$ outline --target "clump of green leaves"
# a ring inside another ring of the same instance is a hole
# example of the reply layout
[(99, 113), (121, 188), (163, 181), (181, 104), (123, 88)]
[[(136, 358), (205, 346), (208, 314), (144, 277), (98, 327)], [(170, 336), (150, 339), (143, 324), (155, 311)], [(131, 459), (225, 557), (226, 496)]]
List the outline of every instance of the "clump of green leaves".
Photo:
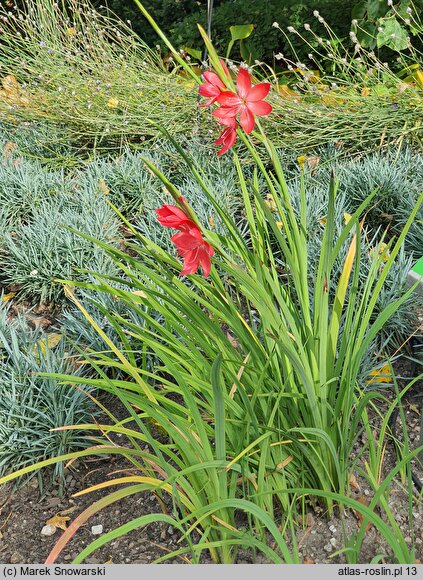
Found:
[[(339, 236), (351, 216), (370, 194), (374, 195), (371, 206), (366, 213), (361, 236), (360, 281), (363, 285), (370, 272), (376, 252), (383, 252), (389, 239), (386, 234), (372, 214), (385, 201), (375, 183), (380, 183), (377, 169), (391, 167), (389, 160), (380, 155), (371, 157), (355, 163), (338, 163), (338, 170), (343, 180), (338, 192), (335, 204), (334, 231)], [(306, 179), (308, 193), (306, 201), (307, 229), (307, 242), (309, 266), (308, 274), (311, 290), (317, 270), (322, 249), (322, 237), (329, 209), (326, 192), (329, 181), (329, 170), (323, 167), (313, 178), (309, 173)], [(416, 331), (416, 314), (423, 305), (423, 301), (420, 295), (412, 295), (407, 298), (382, 328), (370, 351), (378, 356), (382, 353), (393, 352)], [(417, 223), (411, 224), (404, 245), (391, 268), (386, 281), (377, 298), (374, 314), (374, 318), (386, 307), (400, 298), (407, 290), (407, 275), (414, 261), (412, 232), (422, 232)], [(290, 182), (294, 209), (298, 217), (300, 213), (300, 184), (298, 179), (293, 178)], [(334, 265), (334, 273), (340, 276), (346, 259), (348, 248), (344, 247), (340, 251)], [(398, 215), (404, 219), (407, 211), (403, 205), (402, 215), (398, 210), (395, 234), (401, 231)], [(367, 185), (360, 192), (356, 185), (356, 180)], [(405, 187), (408, 196), (412, 199), (412, 189), (407, 189), (407, 182), (405, 177)], [(371, 370), (375, 360), (373, 356), (373, 363), (366, 364), (367, 372)], [(370, 167), (374, 170), (368, 172), (369, 182), (366, 182), (366, 172)], [(276, 212), (275, 219), (281, 220)], [(400, 191), (396, 201), (402, 195)], [(414, 255), (418, 255), (417, 247)]]
[(397, 2), (387, 2), (379, 0), (360, 0), (354, 7), (352, 11), (353, 25), (353, 30), (362, 46), (372, 50), (386, 47), (399, 54), (410, 47), (412, 36), (416, 36), (423, 31), (419, 15), (423, 6), (421, 0), (401, 0)]
[[(86, 432), (80, 430), (50, 431), (59, 427), (87, 422), (96, 411), (95, 406), (83, 391), (90, 391), (89, 387), (84, 386), (81, 374), (81, 368), (77, 369), (68, 353), (64, 339), (57, 335), (59, 343), (54, 345), (51, 336), (37, 330), (29, 330), (24, 317), (13, 318), (5, 305), (0, 307), (0, 469), (2, 475), (31, 464), (36, 460), (41, 460), (86, 447), (90, 444)], [(61, 373), (72, 371), (80, 376), (79, 388), (61, 383), (51, 378), (40, 377), (37, 373)], [(63, 473), (63, 464), (56, 464), (55, 475), (60, 477)]]
[[(375, 231), (378, 227), (383, 231), (387, 230), (389, 236), (398, 234), (415, 204), (421, 191), (419, 189), (423, 180), (423, 159), (421, 155), (408, 149), (381, 155), (373, 154), (358, 160), (342, 164), (342, 170), (345, 192), (348, 205), (352, 212), (374, 190), (378, 190), (366, 217), (366, 221)], [(423, 209), (420, 208), (405, 240), (405, 246), (408, 252), (416, 259), (423, 255)]]
[[(376, 303), (423, 199), (419, 198), (398, 238), (376, 244), (367, 273), (362, 275), (362, 218), (376, 193), (372, 192), (340, 228), (337, 222), (337, 183), (331, 175), (317, 267), (310, 269), (306, 179), (301, 173), (296, 209), (276, 149), (260, 126), (254, 137), (238, 132), (253, 164), (253, 171), (233, 152), (233, 157), (243, 204), (245, 232), (238, 228), (235, 218), (223, 208), (204, 170), (163, 128), (159, 129), (173, 144), (195, 182), (204, 193), (227, 230), (223, 236), (201, 223), (201, 234), (215, 249), (214, 265), (208, 279), (192, 274), (188, 281), (180, 279), (181, 262), (141, 234), (120, 214), (136, 241), (130, 244), (130, 253), (84, 233), (81, 238), (102, 248), (122, 274), (117, 288), (116, 277), (92, 272), (93, 282), (71, 282), (72, 286), (106, 292), (149, 322), (140, 326), (116, 311), (102, 310), (124, 344), (126, 335), (142, 343), (159, 360), (152, 370), (136, 360), (131, 349), (117, 347), (81, 302), (70, 284), (65, 291), (105, 342), (110, 352), (82, 352), (84, 363), (90, 363), (97, 376), (87, 380), (89, 385), (117, 395), (129, 413), (126, 419), (119, 422), (109, 410), (110, 424), (86, 427), (103, 434), (118, 433), (127, 438), (121, 446), (109, 443), (65, 457), (104, 453), (117, 453), (131, 460), (133, 473), (100, 485), (123, 486), (86, 509), (64, 533), (46, 561), (53, 563), (76, 529), (101, 508), (139, 492), (167, 494), (173, 503), (172, 514), (151, 514), (135, 518), (92, 543), (73, 561), (77, 564), (103, 544), (158, 519), (176, 527), (188, 545), (157, 560), (161, 561), (186, 551), (196, 563), (204, 550), (208, 550), (215, 562), (234, 563), (239, 545), (262, 551), (272, 562), (298, 562), (293, 522), (298, 506), (311, 496), (324, 502), (327, 509), (351, 507), (363, 516), (354, 547), (354, 558), (359, 558), (366, 527), (370, 521), (387, 542), (395, 562), (415, 562), (415, 554), (409, 548), (383, 494), (398, 471), (409, 464), (418, 451), (410, 453), (405, 441), (400, 464), (381, 483), (380, 470), (387, 427), (385, 422), (376, 442), (368, 412), (387, 399), (380, 393), (360, 388), (359, 379), (363, 360), (384, 324), (412, 293), (412, 289), (375, 315)], [(351, 456), (363, 429), (368, 438), (361, 452), (366, 480), (375, 493), (368, 508), (349, 496)], [(163, 184), (178, 204), (183, 193), (147, 158), (145, 163)], [(1, 478), (3, 482), (65, 458), (58, 457)], [(219, 59), (206, 35), (202, 32), (213, 64), (219, 66)], [(79, 377), (51, 373), (49, 377), (77, 384)], [(241, 513), (248, 517), (247, 531), (239, 531), (236, 518)], [(124, 371), (126, 380), (108, 376), (103, 367)], [(291, 530), (293, 554), (286, 544), (286, 530)], [(263, 183), (272, 199), (262, 199)], [(274, 520), (282, 514), (282, 532)], [(384, 511), (384, 519), (374, 511), (378, 507)], [(259, 151), (255, 146), (255, 137), (262, 143)], [(403, 394), (397, 391), (397, 404)]]
[(87, 279), (84, 269), (92, 268), (109, 275), (116, 272), (112, 262), (90, 242), (82, 240), (68, 228), (95, 235), (100, 239), (117, 244), (120, 235), (115, 215), (99, 194), (85, 199), (86, 203), (79, 199), (75, 199), (73, 207), (69, 205), (58, 207), (51, 203), (43, 202), (38, 211), (30, 222), (17, 224), (13, 231), (5, 235), (2, 261), (1, 265), (5, 283), (19, 285), (19, 297), (27, 297), (40, 302), (52, 301), (56, 302), (63, 298), (63, 287), (56, 279)]
[(73, 161), (73, 154), (72, 147), (64, 130), (50, 123), (46, 123), (41, 120), (35, 121), (31, 119), (17, 123), (10, 119), (2, 118), (0, 125), (0, 148), (4, 154), (8, 155), (7, 151), (11, 149), (15, 159), (21, 155), (31, 158), (36, 158), (41, 160), (45, 163), (55, 163), (59, 162), (61, 166), (65, 166)]
[(65, 179), (64, 170), (46, 171), (39, 161), (14, 157), (0, 161), (0, 201), (2, 212), (11, 227), (28, 221), (46, 201), (54, 202), (55, 198), (60, 199), (65, 193), (69, 193), (69, 182)]
[[(115, 346), (130, 356), (141, 366), (152, 370), (159, 360), (148, 350), (143, 342), (127, 334), (122, 334), (120, 325), (113, 324), (107, 314), (112, 312), (117, 316), (129, 321), (133, 325), (139, 327), (149, 327), (149, 318), (153, 316), (155, 324), (162, 322), (162, 316), (157, 312), (151, 312), (143, 308), (138, 310), (128, 309), (125, 304), (114, 296), (100, 291), (94, 292), (89, 292), (81, 290), (79, 296), (89, 315), (105, 336), (100, 335), (94, 326), (88, 322), (86, 318), (79, 309), (73, 306), (66, 309), (60, 317), (59, 330), (71, 344), (77, 344), (80, 349), (96, 352), (110, 352), (108, 341), (112, 341)], [(114, 376), (125, 377), (124, 372), (112, 366), (108, 369)], [(124, 288), (123, 284), (117, 284), (116, 289)], [(105, 364), (103, 368), (108, 368)]]

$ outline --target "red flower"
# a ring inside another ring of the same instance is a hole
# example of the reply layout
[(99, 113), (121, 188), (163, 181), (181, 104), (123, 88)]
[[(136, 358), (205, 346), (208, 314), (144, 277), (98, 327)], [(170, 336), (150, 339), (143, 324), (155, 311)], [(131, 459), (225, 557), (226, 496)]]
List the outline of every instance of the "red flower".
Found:
[(176, 206), (172, 205), (164, 205), (159, 209), (155, 210), (158, 216), (158, 220), (163, 226), (180, 230), (184, 230), (189, 222), (194, 223), (181, 209)]
[(231, 118), (221, 120), (220, 124), (227, 125), (226, 127), (220, 136), (214, 143), (216, 145), (224, 145), (217, 154), (219, 157), (225, 153), (235, 144), (236, 140), (236, 131), (237, 125), (235, 117), (229, 117)]
[(171, 240), (175, 245), (179, 255), (184, 259), (184, 267), (179, 275), (195, 274), (201, 264), (205, 278), (210, 274), (211, 266), (211, 262), (210, 258), (214, 255), (214, 249), (204, 240), (198, 227), (194, 222), (191, 222), (188, 227), (179, 233), (172, 236)]
[[(199, 228), (196, 223), (187, 216), (181, 209), (176, 206), (170, 205), (163, 205), (160, 209), (155, 210), (158, 216), (158, 220), (163, 226), (179, 230), (181, 231), (173, 236), (171, 240), (177, 248), (178, 254), (184, 259), (184, 268), (179, 275), (193, 274), (197, 271), (200, 265), (202, 265), (204, 276), (208, 276), (211, 269), (211, 257), (214, 253), (213, 249), (203, 238)], [(180, 200), (185, 203), (184, 199), (181, 195)]]
[[(212, 97), (206, 102), (201, 106), (208, 106), (213, 104), (217, 100), (221, 93), (221, 92), (226, 90), (226, 87), (224, 83), (216, 73), (212, 71), (205, 71), (204, 76), (206, 82), (200, 85), (199, 90), (199, 95), (206, 97)], [(219, 59), (221, 64), (227, 77), (229, 77), (229, 72), (223, 60)]]
[(200, 85), (199, 90), (199, 95), (206, 97), (212, 97), (207, 101), (201, 106), (208, 106), (213, 104), (217, 100), (221, 93), (226, 87), (217, 74), (212, 71), (205, 71), (204, 76), (206, 82)]
[(251, 76), (245, 68), (240, 68), (236, 81), (237, 89), (237, 93), (230, 91), (221, 92), (215, 100), (222, 106), (213, 111), (213, 115), (220, 119), (223, 124), (228, 125), (228, 119), (235, 118), (239, 113), (239, 121), (241, 126), (247, 134), (252, 132), (255, 122), (255, 116), (264, 116), (269, 114), (272, 110), (272, 106), (263, 100), (268, 95), (270, 88), (270, 83), (263, 83), (253, 86), (251, 84)]

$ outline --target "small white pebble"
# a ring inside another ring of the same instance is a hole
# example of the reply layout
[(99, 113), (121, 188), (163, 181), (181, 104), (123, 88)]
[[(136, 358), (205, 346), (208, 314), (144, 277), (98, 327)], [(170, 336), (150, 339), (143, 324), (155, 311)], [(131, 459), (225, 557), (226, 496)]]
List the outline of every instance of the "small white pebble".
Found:
[(57, 529), (54, 525), (50, 524), (48, 524), (44, 526), (41, 531), (41, 535), (46, 536), (50, 536), (54, 535)]
[(100, 525), (95, 525), (91, 527), (91, 533), (94, 535), (99, 535), (103, 533), (103, 525), (99, 524)]

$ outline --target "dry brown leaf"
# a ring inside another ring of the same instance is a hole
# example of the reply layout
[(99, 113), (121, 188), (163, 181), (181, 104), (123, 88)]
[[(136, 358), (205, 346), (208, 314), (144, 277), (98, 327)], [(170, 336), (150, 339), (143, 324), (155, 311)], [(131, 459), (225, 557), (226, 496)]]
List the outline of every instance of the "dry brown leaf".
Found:
[(124, 238), (130, 238), (134, 235), (131, 229), (126, 226), (122, 225), (120, 229)]
[(8, 160), (12, 154), (13, 151), (17, 149), (17, 144), (11, 141), (8, 141), (4, 144), (3, 149), (3, 159)]
[(35, 318), (31, 321), (35, 328), (36, 328), (44, 330), (49, 327), (52, 323), (52, 320), (46, 317), (37, 317), (39, 318)]
[(227, 331), (226, 336), (230, 343), (232, 347), (233, 347), (236, 349), (240, 347), (240, 342), (232, 335), (228, 332)]
[(2, 80), (2, 85), (5, 91), (12, 92), (17, 90), (21, 88), (15, 76), (13, 75), (6, 75)]
[(33, 351), (37, 356), (40, 351), (42, 356), (46, 357), (47, 350), (52, 350), (58, 345), (61, 340), (63, 336), (61, 333), (50, 333), (44, 338), (38, 341), (33, 347)]
[(361, 489), (354, 474), (353, 473), (350, 477), (349, 484), (351, 489), (354, 490), (361, 491)]
[(276, 470), (281, 470), (293, 460), (293, 456), (290, 455), (281, 462), (276, 466)]
[(146, 293), (140, 290), (141, 291), (133, 291), (132, 294), (135, 294), (133, 295), (138, 296), (142, 298), (147, 298), (147, 297)]
[[(362, 523), (364, 518), (363, 517), (362, 513), (358, 512), (358, 511), (353, 509), (353, 512), (357, 520), (359, 527)], [(363, 505), (367, 507), (368, 507), (370, 502), (365, 496), (361, 496), (355, 499)], [(369, 522), (366, 527), (365, 532), (366, 534), (372, 526), (372, 522)]]
[(303, 564), (307, 564), (312, 565), (310, 564), (315, 564), (315, 561), (313, 559), (306, 557), (305, 557), (303, 561)]
[(51, 497), (46, 500), (44, 507), (47, 509), (55, 508), (56, 507), (60, 504), (61, 500), (60, 498), (56, 497)]
[(100, 177), (99, 182), (99, 186), (100, 190), (104, 195), (108, 195), (110, 193), (110, 189), (107, 186), (104, 179)]
[(55, 527), (60, 529), (65, 530), (67, 529), (67, 525), (66, 523), (71, 519), (67, 516), (61, 516), (59, 511), (59, 514), (57, 514), (51, 518), (46, 521), (46, 524), (50, 524), (55, 526)]
[(309, 156), (311, 157), (307, 157), (307, 164), (309, 168), (312, 172), (312, 176), (314, 176), (316, 172), (318, 165), (320, 161), (320, 157), (316, 156)]
[(72, 513), (78, 509), (77, 506), (73, 506), (71, 507), (66, 509), (59, 512), (57, 515), (62, 516), (64, 516)]

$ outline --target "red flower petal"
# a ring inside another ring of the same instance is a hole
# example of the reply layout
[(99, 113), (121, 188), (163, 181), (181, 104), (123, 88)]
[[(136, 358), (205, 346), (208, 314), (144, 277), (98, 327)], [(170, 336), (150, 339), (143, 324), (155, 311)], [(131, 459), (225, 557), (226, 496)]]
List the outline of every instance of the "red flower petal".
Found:
[(181, 209), (176, 206), (170, 205), (162, 205), (161, 208), (155, 210), (160, 224), (166, 227), (177, 229), (182, 229), (186, 226), (187, 222), (193, 222), (189, 218)]
[(227, 127), (223, 132), (219, 138), (213, 144), (219, 145), (223, 145), (222, 149), (218, 153), (217, 155), (220, 156), (227, 152), (236, 142), (236, 130), (232, 127)]
[(247, 98), (248, 103), (253, 102), (259, 101), (263, 99), (267, 96), (269, 92), (271, 87), (270, 83), (261, 83), (254, 86), (249, 90)]
[(213, 85), (208, 83), (205, 83), (199, 86), (199, 93), (201, 96), (210, 97), (215, 97), (217, 98), (221, 94), (219, 88)]
[(230, 116), (232, 117), (225, 117), (219, 120), (219, 124), (224, 126), (229, 127), (233, 129), (236, 129), (237, 127), (236, 117), (234, 116)]
[(187, 253), (184, 257), (184, 266), (183, 270), (178, 274), (181, 276), (189, 274), (195, 274), (198, 269), (199, 265), (198, 252), (197, 248)]
[(210, 255), (207, 250), (206, 248), (202, 247), (199, 251), (199, 260), (202, 267), (204, 276), (206, 277), (210, 274), (211, 268), (211, 264)]
[(196, 248), (203, 240), (200, 232), (197, 226), (191, 228), (174, 235), (171, 237), (171, 241), (177, 246), (178, 251), (186, 252)]
[(225, 92), (221, 92), (216, 101), (225, 107), (234, 107), (239, 106), (242, 102), (239, 96), (235, 93), (231, 91), (223, 91)]
[(240, 124), (241, 126), (247, 134), (251, 133), (254, 128), (255, 122), (253, 113), (246, 107), (248, 106), (243, 106), (243, 107), (240, 112)]
[(248, 94), (251, 88), (251, 77), (248, 71), (244, 68), (240, 68), (237, 78), (236, 83), (239, 96), (242, 99), (248, 99)]
[[(239, 110), (239, 107), (223, 107), (223, 106), (216, 109), (212, 112), (212, 115), (220, 119), (226, 119), (235, 117)], [(228, 122), (224, 122), (223, 124), (229, 124), (229, 120)]]
[(249, 111), (255, 115), (260, 116), (264, 116), (269, 114), (272, 110), (272, 106), (268, 103), (264, 101), (260, 101), (256, 102), (248, 102), (247, 107)]
[(221, 88), (225, 88), (224, 84), (216, 73), (212, 71), (206, 71), (204, 74), (204, 78), (206, 79), (207, 83), (214, 85), (217, 87)]

